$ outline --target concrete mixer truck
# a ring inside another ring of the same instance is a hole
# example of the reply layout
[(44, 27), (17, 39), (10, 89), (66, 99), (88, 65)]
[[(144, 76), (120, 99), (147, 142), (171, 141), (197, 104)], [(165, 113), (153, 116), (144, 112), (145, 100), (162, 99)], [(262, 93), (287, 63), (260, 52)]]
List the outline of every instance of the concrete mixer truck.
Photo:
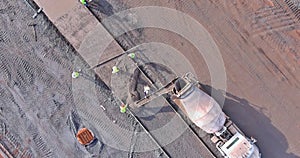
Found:
[(220, 106), (212, 97), (207, 94), (202, 90), (198, 81), (189, 77), (190, 75), (186, 74), (185, 76), (177, 78), (153, 94), (137, 102), (137, 106), (144, 104), (150, 100), (151, 100), (151, 96), (158, 96), (170, 92), (172, 96), (172, 99), (192, 122), (207, 133), (211, 134), (211, 140), (217, 148), (225, 158), (260, 158), (261, 156), (258, 147), (254, 144), (256, 140), (252, 138), (247, 138), (239, 128), (225, 115)]

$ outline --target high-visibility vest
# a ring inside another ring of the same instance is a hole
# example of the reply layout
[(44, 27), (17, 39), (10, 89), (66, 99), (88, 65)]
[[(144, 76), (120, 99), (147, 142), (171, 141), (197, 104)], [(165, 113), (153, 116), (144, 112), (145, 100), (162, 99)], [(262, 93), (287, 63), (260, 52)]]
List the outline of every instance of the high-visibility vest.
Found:
[(120, 111), (121, 113), (125, 113), (127, 109), (127, 105), (121, 105), (120, 107)]
[(135, 58), (135, 53), (131, 53), (127, 55), (129, 56), (127, 57), (133, 58), (131, 59)]
[(74, 79), (79, 77), (80, 76), (79, 72), (74, 71), (72, 74), (72, 78), (74, 78)]
[(116, 73), (119, 72), (119, 68), (118, 68), (115, 66), (113, 66), (112, 69), (112, 73)]
[(147, 93), (150, 91), (150, 87), (148, 86), (144, 86), (144, 92)]
[(80, 0), (81, 3), (85, 5), (87, 4), (86, 0)]

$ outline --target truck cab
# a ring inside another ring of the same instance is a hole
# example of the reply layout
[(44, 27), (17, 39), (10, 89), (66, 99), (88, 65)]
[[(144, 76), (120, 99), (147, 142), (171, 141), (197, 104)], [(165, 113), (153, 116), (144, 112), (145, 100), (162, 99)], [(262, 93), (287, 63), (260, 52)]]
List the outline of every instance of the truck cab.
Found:
[(222, 141), (220, 138), (216, 143), (216, 146), (217, 148), (225, 158), (261, 158), (258, 147), (254, 144), (255, 142), (255, 140), (246, 138), (244, 135), (238, 132), (226, 141)]

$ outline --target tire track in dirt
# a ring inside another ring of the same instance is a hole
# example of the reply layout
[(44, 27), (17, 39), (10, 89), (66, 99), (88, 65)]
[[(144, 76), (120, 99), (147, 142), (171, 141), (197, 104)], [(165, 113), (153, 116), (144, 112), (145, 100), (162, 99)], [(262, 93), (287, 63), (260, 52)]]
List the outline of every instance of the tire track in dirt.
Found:
[(284, 1), (289, 7), (295, 15), (295, 16), (298, 20), (300, 23), (300, 1), (298, 0), (284, 0)]
[[(296, 56), (293, 56), (292, 51), (296, 49), (293, 44), (290, 43), (292, 42), (286, 42), (288, 41), (287, 37), (282, 35), (278, 33), (275, 33), (271, 34), (267, 34), (261, 37), (264, 41), (270, 45), (274, 45), (275, 47), (276, 48), (280, 50), (285, 53), (278, 54), (274, 54), (271, 56), (267, 53), (263, 53), (265, 57), (258, 57), (262, 60), (268, 59), (268, 61), (274, 65), (270, 67), (270, 66), (266, 65), (266, 66), (270, 71), (272, 73), (276, 76), (279, 77), (279, 81), (283, 79), (288, 81), (291, 85), (295, 85), (296, 87), (300, 87), (300, 80), (295, 76), (292, 68), (296, 66), (297, 64), (297, 58), (295, 53), (294, 55)], [(288, 57), (294, 57), (291, 60), (294, 62), (287, 62), (285, 59)], [(286, 55), (291, 54), (292, 56), (288, 56)], [(280, 63), (285, 63), (283, 64), (278, 64)], [(261, 52), (263, 51), (258, 51)], [(276, 65), (275, 67), (273, 66)]]
[[(20, 97), (18, 100), (18, 96), (13, 95), (16, 93), (12, 89), (8, 88), (8, 90), (6, 93), (7, 96), (5, 102), (6, 103), (12, 102), (12, 103), (8, 105), (14, 105), (14, 106), (10, 108), (14, 108), (21, 116), (20, 124), (19, 124), (18, 128), (19, 130), (22, 129), (22, 131), (27, 133), (26, 135), (30, 136), (31, 137), (33, 141), (35, 146), (37, 147), (37, 152), (36, 150), (32, 150), (34, 151), (38, 153), (35, 153), (41, 156), (45, 156), (51, 153), (51, 151), (46, 144), (47, 144), (41, 137), (37, 131), (37, 129), (27, 117), (25, 113), (20, 106), (20, 104), (24, 104), (25, 103), (20, 103)], [(16, 144), (16, 141), (13, 135), (6, 135), (8, 136), (7, 139), (9, 140), (14, 144)]]
[(254, 36), (261, 34), (265, 34), (269, 32), (282, 31), (287, 31), (295, 29), (296, 27), (300, 28), (300, 27), (295, 20), (291, 12), (287, 11), (286, 9), (280, 8), (273, 8), (269, 10), (264, 10), (264, 7), (253, 14), (251, 27), (252, 28), (251, 35)]
[[(0, 64), (0, 82), (10, 97), (5, 97), (1, 94), (1, 99), (4, 109), (10, 110), (9, 113), (5, 113), (5, 117), (11, 126), (11, 129), (18, 132), (12, 135), (20, 135), (24, 142), (20, 144), (33, 150), (32, 157), (57, 157), (59, 156), (82, 157), (81, 152), (75, 153), (77, 150), (76, 141), (69, 143), (70, 139), (67, 144), (64, 139), (69, 139), (68, 135), (64, 133), (66, 126), (64, 122), (72, 103), (72, 96), (69, 82), (71, 77), (67, 76), (72, 68), (72, 55), (74, 55), (74, 50), (69, 51), (67, 56), (64, 49), (71, 47), (58, 33), (56, 28), (52, 25), (44, 14), (40, 14), (35, 20), (31, 18), (33, 11), (22, 1), (15, 0), (11, 1), (4, 0), (0, 5), (1, 28), (0, 31), (0, 55), (1, 59)], [(38, 41), (34, 40), (32, 27), (28, 24), (37, 24), (36, 30)], [(13, 136), (11, 141), (15, 142)]]
[[(63, 86), (55, 84), (56, 80), (51, 76), (47, 75), (46, 71), (38, 66), (33, 66), (29, 64), (29, 62), (21, 58), (13, 56), (12, 50), (6, 50), (6, 54), (1, 54), (1, 68), (4, 69), (4, 75), (8, 84), (7, 86), (12, 87), (17, 86), (21, 89), (23, 94), (25, 94), (24, 97), (28, 100), (30, 96), (32, 86), (34, 85), (37, 78), (43, 80), (44, 84), (57, 90), (64, 91)], [(40, 155), (46, 157), (50, 156), (54, 156), (52, 152), (48, 146), (51, 138), (45, 138), (45, 135), (42, 136), (41, 133), (33, 133), (39, 129), (31, 122), (31, 120), (26, 116), (25, 111), (28, 111), (28, 105), (23, 107), (19, 107), (19, 111), (24, 111), (19, 114), (23, 116), (26, 122), (30, 122), (29, 128), (23, 126), (23, 130), (29, 132), (29, 134), (33, 140), (38, 151), (40, 151)], [(30, 49), (30, 46), (25, 46), (26, 41), (22, 42), (25, 40), (21, 38), (21, 48)], [(56, 149), (57, 144), (50, 147), (59, 153), (63, 154), (58, 147)], [(54, 112), (58, 110), (54, 107), (50, 107), (50, 111), (53, 112), (49, 114), (53, 116)], [(11, 93), (18, 93), (18, 92), (11, 90)], [(27, 58), (25, 53), (21, 55)], [(31, 116), (35, 116), (35, 114), (31, 114)], [(36, 57), (30, 60), (33, 61)], [(32, 105), (30, 102), (29, 104), (31, 107)], [(57, 120), (62, 119), (58, 117)], [(43, 65), (42, 63), (37, 65)], [(56, 122), (54, 119), (54, 123)]]
[[(251, 41), (247, 40), (247, 43), (252, 43), (257, 39), (256, 35), (262, 36), (264, 41), (277, 48), (284, 52), (285, 52), (289, 49), (292, 49), (293, 45), (288, 43), (290, 37), (283, 35), (282, 32), (286, 32), (291, 30), (295, 30), (299, 25), (293, 16), (291, 12), (277, 3), (272, 7), (265, 7), (257, 6), (261, 9), (255, 10), (251, 13), (252, 8), (246, 8), (242, 9), (245, 13), (249, 13), (249, 21), (251, 22), (248, 29), (250, 33), (246, 34), (245, 39), (253, 38)], [(275, 58), (276, 54), (270, 54), (268, 50), (267, 51), (266, 56), (259, 56), (256, 52), (257, 58), (258, 56), (261, 61), (265, 61), (263, 63), (270, 72), (277, 76), (282, 76), (278, 78), (281, 80), (281, 77), (288, 76), (289, 81), (295, 85), (300, 84), (295, 77), (290, 73), (289, 68), (285, 68), (281, 62), (287, 62), (283, 59), (287, 57), (285, 57), (281, 54), (277, 55), (278, 58)], [(278, 24), (286, 27), (285, 23), (292, 23), (291, 26), (288, 26), (288, 29), (282, 30), (278, 30), (274, 29), (272, 25), (276, 24), (275, 28)], [(248, 28), (246, 24), (245, 26), (241, 26), (235, 29), (242, 29), (242, 27)], [(253, 34), (256, 30), (260, 34)], [(274, 64), (280, 65), (274, 68)], [(267, 56), (269, 60), (265, 60)], [(267, 31), (269, 28), (270, 32)], [(269, 20), (271, 25), (269, 25)], [(265, 21), (267, 24), (264, 24)], [(286, 63), (290, 65), (290, 63)], [(239, 13), (242, 14), (242, 12)], [(258, 20), (264, 20), (263, 21)], [(261, 76), (263, 75), (258, 75)]]
[(26, 158), (32, 157), (32, 152), (31, 150), (27, 148), (23, 148), (22, 144), (21, 143), (20, 139), (17, 135), (15, 138), (15, 133), (12, 133), (12, 131), (9, 131), (9, 127), (5, 124), (3, 120), (0, 120), (1, 126), (1, 138), (0, 136), (1, 147), (8, 152), (11, 157), (15, 157)]

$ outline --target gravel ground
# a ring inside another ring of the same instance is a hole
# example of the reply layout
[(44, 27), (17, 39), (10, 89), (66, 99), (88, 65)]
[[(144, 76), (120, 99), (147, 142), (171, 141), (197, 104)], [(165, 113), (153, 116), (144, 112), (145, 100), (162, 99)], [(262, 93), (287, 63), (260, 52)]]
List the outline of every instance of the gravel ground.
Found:
[[(1, 52), (1, 107), (3, 107), (1, 114), (1, 120), (5, 126), (4, 140), (11, 141), (15, 148), (9, 148), (10, 152), (26, 150), (30, 156), (37, 157), (49, 156), (58, 157), (61, 155), (69, 155), (72, 157), (80, 157), (84, 156), (84, 152), (74, 153), (74, 149), (81, 150), (76, 141), (65, 124), (68, 115), (74, 107), (72, 104), (73, 100), (71, 90), (71, 79), (69, 75), (73, 68), (73, 61), (76, 56), (74, 50), (68, 45), (53, 26), (44, 15), (40, 15), (35, 19), (30, 18), (34, 12), (27, 7), (24, 1), (4, 1), (1, 5), (1, 40), (0, 44)], [(35, 41), (33, 26), (29, 25), (35, 25), (37, 41)], [(55, 139), (59, 134), (66, 134), (66, 137)], [(5, 137), (7, 133), (11, 134), (13, 138)], [(5, 146), (9, 143), (2, 142)], [(64, 141), (71, 142), (65, 144)]]
[[(103, 110), (99, 107), (91, 113), (87, 113), (81, 108), (93, 109), (92, 101), (88, 100), (85, 95), (78, 96), (74, 91), (74, 87), (81, 88), (82, 84), (77, 81), (73, 81), (70, 74), (74, 70), (82, 69), (83, 77), (96, 92), (95, 100), (104, 107), (107, 118), (121, 128), (137, 132), (143, 130), (129, 114), (121, 114), (118, 108), (119, 102), (114, 98), (112, 94), (99, 78), (97, 78), (93, 72), (88, 70), (88, 66), (61, 35), (44, 14), (39, 14), (36, 19), (31, 18), (34, 13), (24, 1), (13, 0), (11, 1), (5, 0), (0, 5), (0, 17), (1, 22), (0, 37), (0, 101), (0, 116), (1, 132), (0, 143), (15, 157), (27, 156), (30, 157), (100, 157), (159, 157), (161, 154), (159, 150), (154, 150), (150, 152), (141, 153), (137, 153), (132, 149), (124, 151), (115, 148), (102, 142), (105, 135), (110, 131), (96, 131), (99, 125), (103, 124), (102, 120), (87, 120), (94, 116), (98, 116)], [(96, 139), (91, 145), (85, 147), (79, 144), (75, 137), (76, 131), (82, 127), (88, 127), (93, 131)], [(152, 141), (147, 138), (137, 138), (134, 134), (131, 139), (137, 142), (142, 140), (151, 144)], [(82, 102), (77, 102), (79, 97)]]

